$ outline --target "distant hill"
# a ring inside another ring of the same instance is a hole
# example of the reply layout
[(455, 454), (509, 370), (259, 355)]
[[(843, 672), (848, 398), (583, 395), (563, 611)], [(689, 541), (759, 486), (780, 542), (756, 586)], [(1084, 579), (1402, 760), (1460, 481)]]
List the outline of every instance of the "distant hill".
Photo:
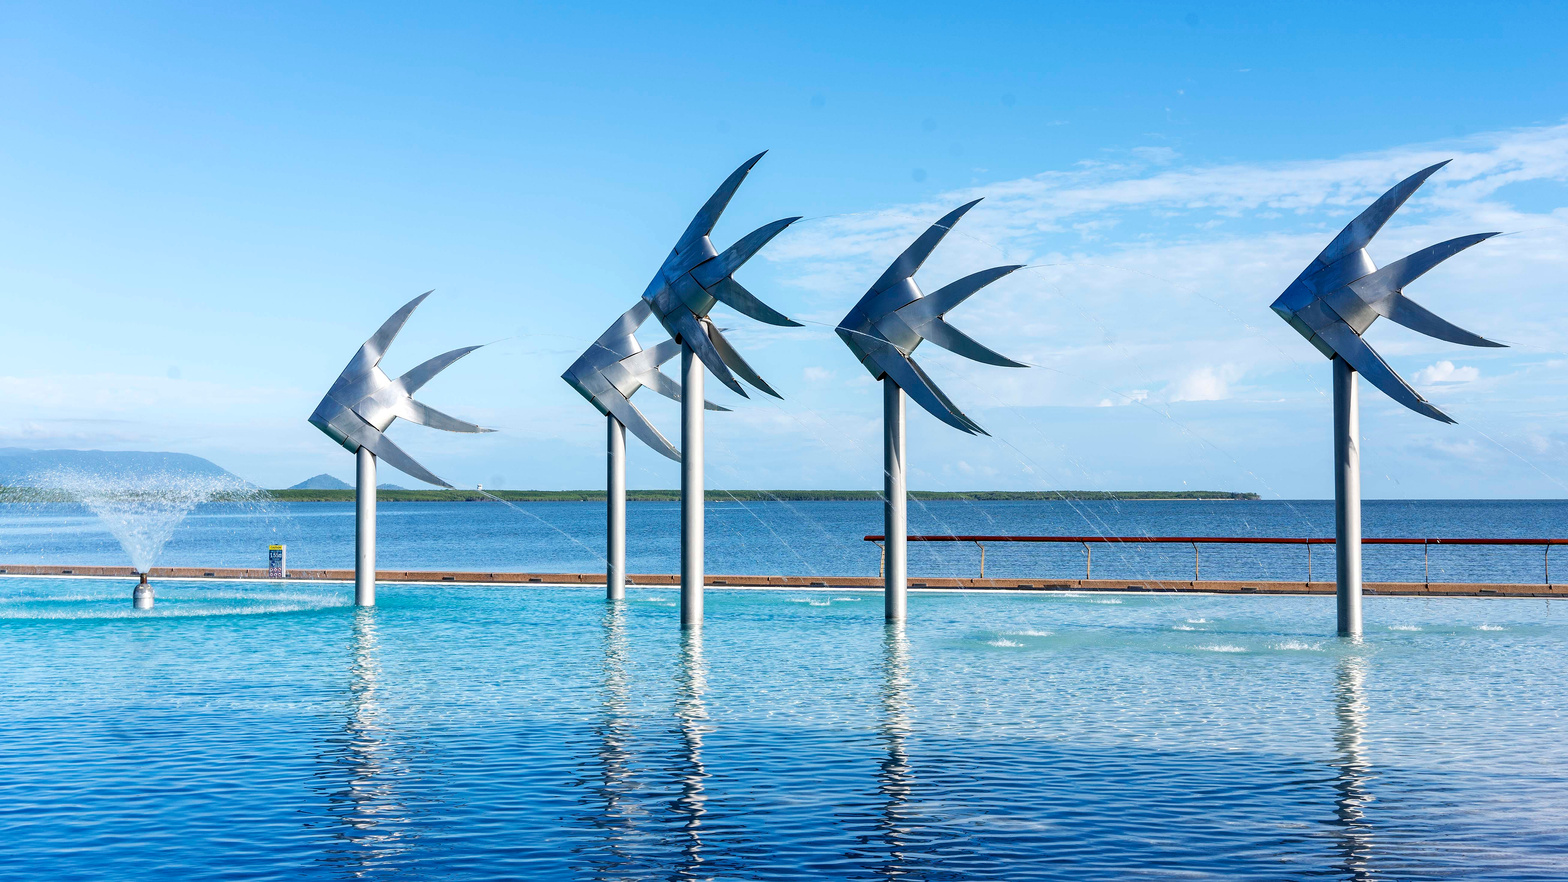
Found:
[(382, 483), (378, 485), (378, 490), (405, 491), (408, 489), (392, 483)]
[(61, 470), (95, 472), (110, 474), (139, 474), (167, 472), (234, 477), (230, 472), (203, 458), (189, 454), (162, 452), (82, 450), (59, 449), (39, 450), (20, 448), (0, 448), (0, 486), (27, 486), (35, 483), (39, 476)]
[(287, 488), (292, 491), (319, 490), (353, 490), (352, 485), (328, 474), (322, 473)]
[[(1075, 500), (1196, 500), (1218, 501), (1259, 499), (1256, 493), (1217, 491), (985, 491), (962, 492), (916, 490), (908, 494), (916, 500), (959, 499), (980, 501)], [(499, 490), (486, 491), (456, 489), (452, 490), (393, 490), (380, 495), (379, 499), (386, 502), (485, 502), (498, 498), (509, 502), (604, 501), (605, 493), (601, 490), (554, 491)], [(880, 492), (868, 490), (707, 490), (706, 499), (713, 502), (801, 501), (873, 501), (881, 498)], [(353, 489), (295, 490), (271, 490), (275, 498), (286, 501), (353, 501)], [(627, 490), (628, 501), (675, 502), (680, 499), (678, 490)]]

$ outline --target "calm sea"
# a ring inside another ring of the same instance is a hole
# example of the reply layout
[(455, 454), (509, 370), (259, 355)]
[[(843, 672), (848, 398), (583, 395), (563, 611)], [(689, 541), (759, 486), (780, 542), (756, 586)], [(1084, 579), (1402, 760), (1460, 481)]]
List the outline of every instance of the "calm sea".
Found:
[[(551, 503), (509, 505), (497, 503), (382, 503), (379, 509), (379, 566), (384, 569), (567, 572), (601, 572), (604, 543), (604, 506), (599, 503)], [(1178, 502), (928, 502), (910, 501), (910, 531), (915, 534), (1305, 536), (1333, 535), (1333, 507), (1326, 501)], [(882, 532), (880, 504), (875, 502), (709, 503), (707, 510), (707, 566), (709, 573), (876, 576), (880, 551), (862, 537)], [(285, 543), (292, 567), (352, 568), (354, 516), (351, 503), (271, 503), (260, 505), (206, 505), (194, 511), (176, 530), (158, 562), (170, 566), (265, 566), (268, 544)], [(1568, 537), (1568, 501), (1368, 501), (1363, 508), (1368, 537)], [(0, 505), (0, 563), (126, 564), (130, 562), (96, 516), (74, 505)], [(1369, 546), (1364, 552), (1368, 580), (1421, 581), (1427, 565), (1433, 581), (1543, 581), (1542, 548), (1434, 548), (1425, 560), (1421, 548)], [(679, 508), (675, 503), (628, 504), (628, 566), (632, 573), (678, 572)], [(1206, 578), (1302, 579), (1307, 575), (1307, 554), (1302, 546), (1206, 546), (1201, 549), (1200, 574)], [(1191, 579), (1195, 555), (1189, 546), (1095, 546), (1092, 574), (1109, 578)], [(1050, 578), (1083, 577), (1086, 561), (1082, 545), (988, 545), (987, 575)], [(913, 575), (970, 577), (978, 573), (979, 549), (964, 543), (915, 543), (910, 552)], [(1314, 577), (1333, 573), (1333, 548), (1319, 547), (1311, 553)]]
[(133, 614), (127, 580), (0, 578), (0, 879), (52, 880), (530, 879), (534, 880), (801, 879), (1033, 880), (1568, 879), (1568, 621), (1561, 600), (1368, 597), (1365, 641), (1334, 640), (1332, 598), (916, 594), (905, 629), (887, 630), (876, 591), (708, 591), (706, 627), (682, 636), (672, 590), (632, 589), (628, 602), (609, 607), (598, 588), (384, 586), (377, 609), (354, 611), (343, 586), (158, 582), (158, 608)]

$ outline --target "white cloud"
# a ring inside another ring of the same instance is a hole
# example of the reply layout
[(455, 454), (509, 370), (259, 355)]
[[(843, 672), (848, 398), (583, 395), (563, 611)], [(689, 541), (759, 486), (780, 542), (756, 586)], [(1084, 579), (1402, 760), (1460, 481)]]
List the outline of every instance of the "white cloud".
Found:
[(1479, 369), (1472, 366), (1456, 366), (1452, 361), (1442, 360), (1423, 368), (1414, 375), (1413, 380), (1417, 385), (1459, 384), (1473, 382), (1479, 378)]
[(1171, 401), (1214, 401), (1231, 397), (1230, 384), (1241, 378), (1243, 371), (1234, 365), (1206, 366), (1193, 370), (1176, 383), (1171, 397)]
[(836, 376), (836, 372), (819, 366), (809, 366), (803, 369), (804, 379), (809, 382), (818, 383), (832, 380)]

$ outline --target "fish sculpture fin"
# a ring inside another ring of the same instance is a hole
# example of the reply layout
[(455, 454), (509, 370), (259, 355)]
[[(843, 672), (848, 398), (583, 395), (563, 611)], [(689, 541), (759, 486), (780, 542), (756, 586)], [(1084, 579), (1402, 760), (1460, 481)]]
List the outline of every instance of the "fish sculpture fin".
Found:
[(596, 341), (596, 345), (610, 351), (623, 358), (635, 354), (628, 346), (634, 334), (651, 314), (651, 306), (646, 301), (639, 299), (636, 304), (624, 313)]
[[(637, 381), (658, 394), (677, 402), (682, 401), (682, 389), (681, 384), (656, 369), (636, 376)], [(705, 400), (704, 404), (706, 410), (722, 412), (730, 412), (731, 409)]]
[(487, 433), (496, 431), (452, 417), (411, 398), (405, 398), (394, 407), (397, 416), (414, 423), (432, 428), (451, 432), (466, 433)]
[(936, 318), (916, 329), (927, 341), (957, 354), (976, 361), (997, 366), (1022, 368), (1028, 366), (1004, 356), (979, 343), (940, 318)]
[(738, 188), (754, 165), (768, 152), (763, 151), (745, 162), (724, 181), (697, 213), (679, 240), (674, 249), (676, 253), (684, 253), (699, 240), (709, 235)]
[(1459, 327), (1437, 316), (1404, 295), (1402, 289), (1442, 261), (1499, 233), (1484, 233), (1460, 237), (1431, 246), (1385, 266), (1351, 283), (1349, 287), (1378, 313), (1411, 329), (1435, 338), (1464, 345), (1487, 347), (1500, 347), (1504, 345), (1487, 339)]
[(1410, 386), (1352, 329), (1342, 322), (1336, 322), (1317, 331), (1318, 336), (1330, 345), (1336, 354), (1376, 387), (1399, 403), (1420, 414), (1444, 423), (1456, 422), (1425, 399)]
[(1390, 218), (1429, 177), (1452, 160), (1446, 160), (1421, 170), (1405, 179), (1386, 192), (1345, 227), (1316, 259), (1326, 266), (1357, 250), (1364, 248), (1386, 223)]
[(782, 400), (782, 396), (761, 378), (739, 354), (715, 326), (708, 324), (707, 329), (714, 347), (724, 363), (749, 383), (764, 393)]
[(396, 382), (404, 392), (410, 395), (417, 391), (443, 370), (482, 346), (469, 346), (444, 353), (427, 360), (399, 377)]
[(610, 395), (605, 398), (604, 402), (612, 416), (648, 446), (665, 457), (677, 462), (681, 460), (680, 452), (648, 421), (636, 406), (627, 399), (619, 395)]
[(367, 432), (357, 439), (381, 460), (416, 479), (448, 489), (453, 486), (427, 470), (382, 433), (366, 425)]
[(705, 261), (692, 270), (693, 275), (705, 288), (715, 284), (719, 279), (733, 274), (773, 238), (801, 217), (796, 216), (777, 220), (754, 230), (717, 255)]
[(706, 290), (718, 300), (746, 316), (768, 324), (787, 327), (800, 327), (801, 324), (776, 311), (758, 299), (731, 277), (725, 276), (710, 286), (706, 286)]
[(918, 332), (920, 323), (941, 317), (984, 287), (1021, 268), (1024, 265), (1010, 265), (983, 270), (962, 278), (905, 305), (896, 311)]
[(910, 395), (913, 400), (935, 417), (953, 427), (970, 434), (989, 435), (980, 426), (964, 414), (939, 388), (911, 358), (894, 356), (880, 362), (886, 374), (886, 381), (892, 381)]
[(709, 335), (711, 327), (706, 321), (699, 320), (688, 311), (683, 310), (670, 317), (671, 322), (679, 333), (681, 342), (690, 347), (701, 362), (724, 385), (743, 397), (749, 397), (749, 395), (734, 376)]
[(872, 287), (867, 295), (876, 294), (913, 275), (921, 266), (960, 218), (982, 199), (976, 199), (953, 210), (933, 224), (892, 263)]
[(411, 314), (434, 290), (424, 293), (411, 300), (390, 316), (362, 346), (342, 373), (342, 378), (355, 378), (377, 365)]

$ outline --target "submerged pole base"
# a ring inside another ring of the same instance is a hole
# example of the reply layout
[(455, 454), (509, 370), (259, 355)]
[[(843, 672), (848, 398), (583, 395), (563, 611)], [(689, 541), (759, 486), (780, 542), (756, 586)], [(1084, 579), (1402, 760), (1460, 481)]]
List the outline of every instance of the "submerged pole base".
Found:
[(146, 572), (139, 574), (140, 580), (133, 592), (133, 608), (139, 610), (152, 609), (154, 604), (153, 590), (149, 584)]

